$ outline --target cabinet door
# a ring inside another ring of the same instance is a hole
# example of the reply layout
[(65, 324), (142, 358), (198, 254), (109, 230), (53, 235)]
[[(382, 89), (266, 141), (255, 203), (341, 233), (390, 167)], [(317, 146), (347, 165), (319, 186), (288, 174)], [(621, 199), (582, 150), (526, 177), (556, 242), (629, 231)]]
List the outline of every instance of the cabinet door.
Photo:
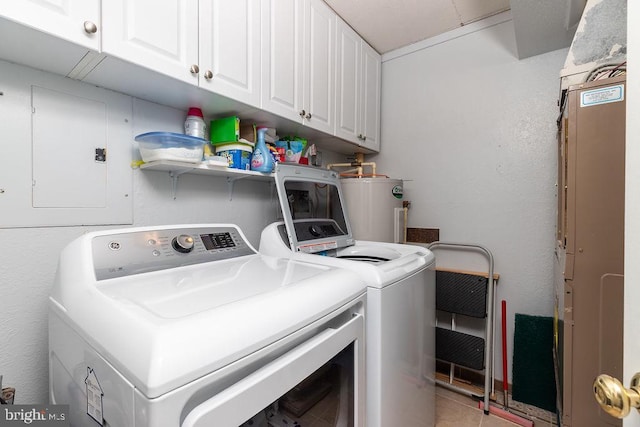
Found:
[(200, 86), (217, 93), (254, 106), (259, 106), (260, 102), (260, 0), (201, 0), (200, 5)]
[(361, 142), (358, 136), (362, 131), (360, 130), (361, 118), (360, 105), (361, 89), (361, 37), (342, 20), (337, 18), (336, 52), (336, 105), (335, 136), (357, 143)]
[[(0, 16), (31, 27), (97, 51), (100, 47), (100, 0), (71, 0), (67, 1), (43, 0), (4, 1), (0, 7)], [(96, 27), (94, 33), (91, 24)], [(87, 24), (85, 30), (85, 21)]]
[(321, 0), (309, 0), (305, 14), (305, 50), (304, 93), (303, 105), (306, 112), (305, 123), (311, 127), (329, 133), (333, 133), (333, 126), (335, 102), (334, 86), (335, 82), (335, 32), (336, 14)]
[(263, 0), (262, 5), (262, 109), (294, 121), (302, 120), (300, 114), (303, 107), (303, 60), (302, 55), (304, 15), (304, 7), (303, 2), (296, 0)]
[(381, 58), (379, 54), (364, 41), (362, 44), (362, 93), (361, 98), (362, 106), (361, 110), (362, 122), (362, 136), (359, 142), (362, 146), (372, 150), (379, 151), (380, 147), (380, 97), (381, 75)]
[(103, 52), (189, 83), (198, 84), (198, 75), (192, 67), (198, 67), (198, 3), (191, 0), (166, 0), (159, 2), (152, 0), (110, 0), (102, 2), (103, 35), (102, 40)]

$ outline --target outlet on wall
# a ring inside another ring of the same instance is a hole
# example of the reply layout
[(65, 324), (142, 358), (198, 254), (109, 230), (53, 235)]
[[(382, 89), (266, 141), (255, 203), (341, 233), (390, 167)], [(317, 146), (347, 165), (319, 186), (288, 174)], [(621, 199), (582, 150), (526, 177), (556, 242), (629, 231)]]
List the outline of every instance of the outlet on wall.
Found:
[(310, 161), (311, 161), (311, 165), (320, 167), (321, 165), (322, 167), (322, 152), (318, 151), (317, 150), (316, 154), (312, 155)]
[(2, 389), (2, 395), (1, 400), (2, 398), (2, 404), (13, 404), (14, 402), (15, 392), (15, 388), (11, 387), (7, 387)]
[(3, 376), (1, 374), (0, 377), (0, 404), (13, 404), (14, 400), (15, 392), (15, 388), (9, 387), (3, 388), (2, 385)]

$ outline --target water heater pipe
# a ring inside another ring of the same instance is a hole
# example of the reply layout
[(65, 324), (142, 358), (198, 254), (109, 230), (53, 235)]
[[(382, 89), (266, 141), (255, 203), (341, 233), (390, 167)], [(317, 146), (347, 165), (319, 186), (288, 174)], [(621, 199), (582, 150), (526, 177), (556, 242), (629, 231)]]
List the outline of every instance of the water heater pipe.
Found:
[[(353, 177), (376, 176), (376, 162), (364, 162), (364, 153), (355, 153), (356, 158), (355, 161), (350, 163), (335, 163), (327, 165), (327, 169), (331, 169), (335, 167), (350, 167), (355, 168), (344, 172), (340, 175), (349, 174), (354, 171)], [(370, 166), (372, 170), (371, 175), (367, 175), (363, 174), (363, 166)]]

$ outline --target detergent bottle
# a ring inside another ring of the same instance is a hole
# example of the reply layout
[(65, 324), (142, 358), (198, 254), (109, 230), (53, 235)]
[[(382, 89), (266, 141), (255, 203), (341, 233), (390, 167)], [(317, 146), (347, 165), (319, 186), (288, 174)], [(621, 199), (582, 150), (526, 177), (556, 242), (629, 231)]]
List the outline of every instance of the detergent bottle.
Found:
[(257, 129), (257, 140), (251, 160), (251, 170), (268, 173), (272, 172), (274, 161), (272, 154), (266, 145), (264, 136), (267, 130), (266, 126)]

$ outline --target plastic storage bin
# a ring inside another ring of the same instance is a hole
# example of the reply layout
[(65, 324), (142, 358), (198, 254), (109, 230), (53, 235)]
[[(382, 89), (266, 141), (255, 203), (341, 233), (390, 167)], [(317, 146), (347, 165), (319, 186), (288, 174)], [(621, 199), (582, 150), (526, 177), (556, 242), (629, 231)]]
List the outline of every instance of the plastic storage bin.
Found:
[(164, 132), (150, 132), (134, 137), (139, 144), (139, 149), (143, 162), (149, 162), (163, 160), (168, 160), (195, 163), (201, 162), (203, 157), (203, 151), (204, 145), (207, 141), (201, 138), (176, 133)]

